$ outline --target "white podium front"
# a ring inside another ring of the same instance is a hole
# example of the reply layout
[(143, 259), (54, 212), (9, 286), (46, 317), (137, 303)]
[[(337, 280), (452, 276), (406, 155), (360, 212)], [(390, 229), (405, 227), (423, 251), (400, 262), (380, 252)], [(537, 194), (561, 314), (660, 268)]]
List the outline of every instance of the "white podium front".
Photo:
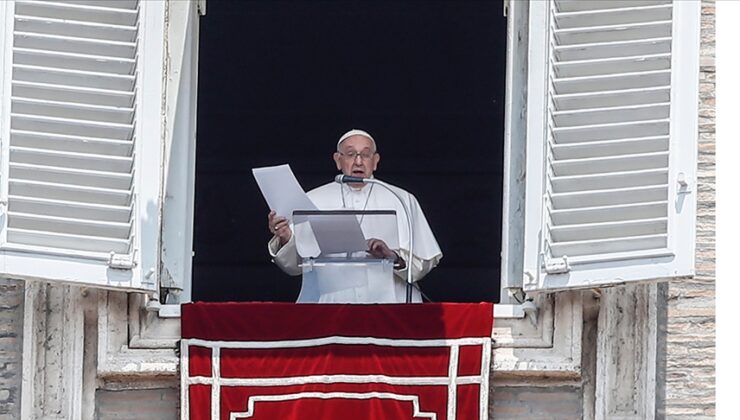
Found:
[(393, 303), (397, 302), (392, 260), (375, 258), (366, 252), (368, 240), (372, 238), (382, 239), (391, 249), (398, 249), (398, 234), (395, 210), (373, 210), (367, 211), (343, 210), (315, 211), (294, 211), (293, 217), (297, 251), (302, 260), (303, 284), (296, 303)]

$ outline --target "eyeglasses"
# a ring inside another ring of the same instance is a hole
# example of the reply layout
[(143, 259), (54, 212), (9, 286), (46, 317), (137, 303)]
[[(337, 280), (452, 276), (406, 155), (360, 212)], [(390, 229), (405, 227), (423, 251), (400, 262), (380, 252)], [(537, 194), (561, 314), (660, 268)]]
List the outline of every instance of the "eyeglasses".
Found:
[(343, 152), (339, 152), (340, 155), (344, 157), (353, 161), (359, 156), (361, 160), (365, 161), (371, 159), (375, 153), (376, 152), (372, 152), (366, 151), (360, 153), (355, 151), (350, 151), (345, 153)]

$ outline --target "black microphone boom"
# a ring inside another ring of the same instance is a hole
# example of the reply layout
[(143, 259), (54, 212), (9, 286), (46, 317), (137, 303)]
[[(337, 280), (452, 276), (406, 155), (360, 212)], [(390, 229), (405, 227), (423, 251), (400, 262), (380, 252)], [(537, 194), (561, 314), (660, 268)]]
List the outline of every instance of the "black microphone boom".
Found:
[(340, 183), (365, 183), (368, 181), (364, 178), (351, 176), (340, 174), (335, 177), (335, 182)]

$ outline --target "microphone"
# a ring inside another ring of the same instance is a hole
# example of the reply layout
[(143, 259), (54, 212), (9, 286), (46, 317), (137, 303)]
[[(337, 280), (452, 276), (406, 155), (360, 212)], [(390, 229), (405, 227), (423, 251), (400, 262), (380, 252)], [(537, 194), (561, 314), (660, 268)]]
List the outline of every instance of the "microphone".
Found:
[(369, 179), (351, 176), (340, 174), (335, 177), (334, 181), (341, 184), (342, 183), (365, 183), (369, 182)]

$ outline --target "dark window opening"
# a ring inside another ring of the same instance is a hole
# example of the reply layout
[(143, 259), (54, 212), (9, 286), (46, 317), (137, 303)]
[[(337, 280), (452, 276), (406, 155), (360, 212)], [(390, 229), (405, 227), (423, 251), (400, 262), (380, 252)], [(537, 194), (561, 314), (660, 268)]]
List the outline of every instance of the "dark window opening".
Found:
[(289, 163), (306, 191), (332, 180), (337, 171), (331, 158), (338, 136), (352, 128), (366, 129), (375, 137), (382, 158), (375, 176), (411, 191), (418, 199), (444, 254), (441, 264), (419, 283), (432, 301), (499, 301), (503, 156), (506, 21), (499, 1), (240, 1), (209, 0), (207, 15), (201, 19), (200, 39), (193, 280), (193, 301), (294, 301), (300, 288), (300, 277), (289, 277), (270, 262), (266, 244), (270, 236), (266, 225), (268, 209), (250, 173), (253, 167)]

